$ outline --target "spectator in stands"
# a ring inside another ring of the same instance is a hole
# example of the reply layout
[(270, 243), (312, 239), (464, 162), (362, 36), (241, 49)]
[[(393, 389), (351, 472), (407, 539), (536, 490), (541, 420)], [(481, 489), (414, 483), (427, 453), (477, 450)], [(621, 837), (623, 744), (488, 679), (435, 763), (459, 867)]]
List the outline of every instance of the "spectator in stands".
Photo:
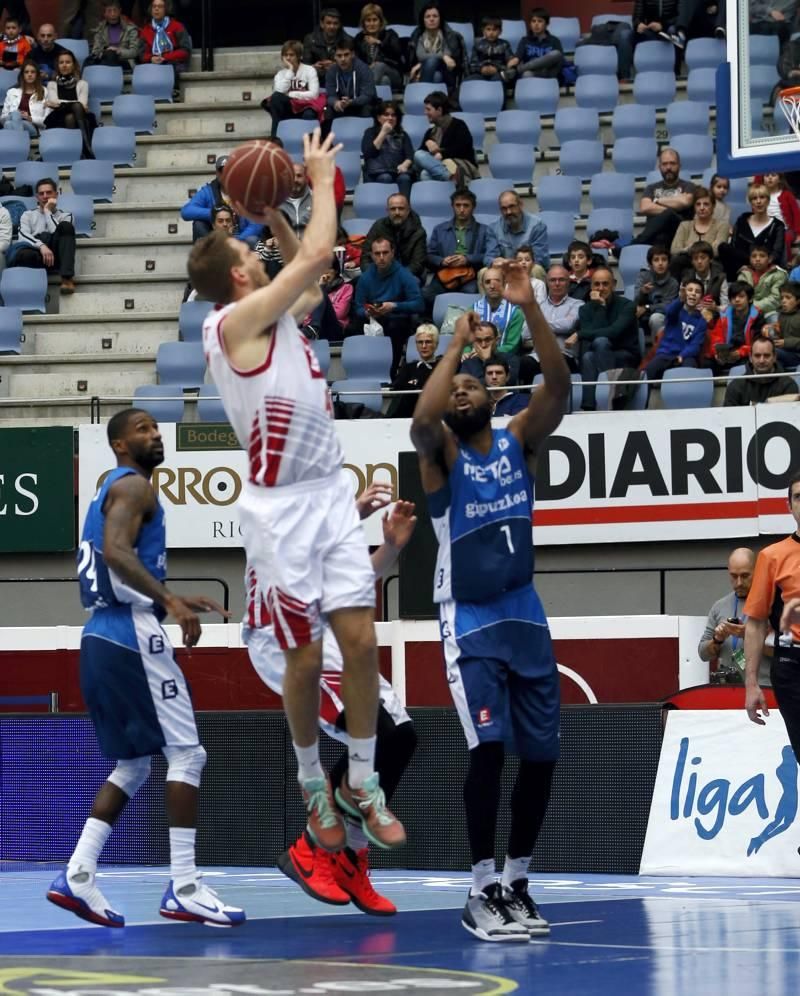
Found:
[(648, 267), (640, 270), (634, 286), (634, 297), (636, 316), (641, 326), (651, 335), (655, 335), (664, 327), (667, 308), (678, 296), (679, 286), (678, 281), (670, 272), (670, 252), (662, 245), (651, 246), (647, 253)]
[(497, 330), (499, 338), (495, 348), (497, 352), (518, 355), (521, 349), (524, 318), (521, 308), (503, 298), (504, 279), (501, 269), (489, 267), (483, 275), (484, 294), (475, 301), (473, 309), (482, 321), (491, 323)]
[(617, 54), (617, 76), (620, 82), (631, 81), (633, 65), (633, 28), (629, 20), (617, 20), (613, 18), (591, 25), (589, 34), (579, 39), (576, 43), (576, 49), (586, 44), (610, 46), (615, 47)]
[(88, 85), (81, 77), (80, 69), (77, 61), (71, 52), (67, 51), (58, 56), (58, 75), (46, 85), (46, 104), (48, 111), (45, 122), (45, 128), (57, 128), (78, 129), (81, 133), (83, 145), (81, 158), (94, 159), (91, 144), (91, 138), (96, 126), (96, 118), (88, 109), (89, 91)]
[(188, 68), (191, 56), (191, 41), (188, 31), (182, 23), (171, 16), (172, 6), (169, 0), (152, 0), (148, 10), (149, 19), (140, 30), (143, 46), (141, 57), (142, 63), (165, 64), (172, 66), (175, 76), (173, 98), (178, 99), (180, 95), (179, 84), (180, 74)]
[(709, 189), (714, 199), (714, 207), (713, 216), (714, 220), (724, 222), (730, 229), (730, 206), (725, 202), (730, 192), (730, 180), (716, 173), (712, 175), (709, 185)]
[(632, 240), (633, 244), (653, 245), (657, 243), (669, 246), (681, 222), (691, 218), (696, 185), (680, 177), (680, 157), (677, 151), (666, 146), (659, 153), (657, 164), (663, 180), (649, 184), (644, 188), (638, 212), (647, 218), (644, 228), (640, 234)]
[(533, 250), (536, 263), (547, 269), (550, 263), (550, 255), (547, 228), (539, 217), (524, 210), (522, 199), (512, 188), (501, 193), (498, 200), (500, 217), (491, 227), (499, 247), (498, 260), (503, 258), (512, 259), (521, 245), (529, 245)]
[(479, 175), (471, 133), (465, 122), (452, 116), (449, 98), (443, 91), (434, 91), (426, 96), (423, 103), (425, 114), (431, 127), (424, 134), (421, 145), (413, 157), (422, 180), (453, 181), (458, 189)]
[(777, 312), (780, 306), (780, 290), (787, 280), (787, 272), (770, 261), (768, 250), (762, 246), (753, 246), (750, 253), (750, 263), (739, 270), (738, 280), (754, 287), (753, 303), (764, 313), (765, 321), (770, 322), (777, 318)]
[[(596, 382), (600, 372), (623, 367), (637, 367), (641, 359), (635, 310), (633, 302), (614, 292), (614, 276), (607, 267), (596, 267), (592, 275), (589, 299), (582, 305), (579, 312), (578, 329), (582, 378), (584, 382)], [(596, 391), (594, 386), (584, 386), (582, 404), (583, 410), (596, 410)]]
[[(415, 342), (420, 359), (403, 362), (391, 386), (392, 391), (412, 391), (420, 392), (440, 358), (435, 355), (439, 340), (439, 332), (434, 324), (424, 323), (417, 327), (415, 334)], [(412, 418), (419, 393), (393, 397), (387, 412), (387, 417)]]
[(588, 300), (591, 289), (591, 279), (593, 271), (593, 255), (589, 244), (576, 239), (567, 246), (566, 260), (569, 270), (569, 295), (582, 301)]
[(544, 278), (546, 273), (543, 267), (535, 262), (535, 256), (533, 248), (529, 245), (523, 243), (516, 252), (513, 258), (524, 267), (530, 278), (531, 285), (537, 302), (541, 305), (547, 295), (547, 289)]
[(343, 39), (337, 44), (334, 56), (335, 64), (327, 70), (325, 84), (327, 103), (324, 112), (322, 128), (324, 135), (330, 130), (335, 118), (345, 116), (368, 117), (372, 112), (376, 97), (375, 86), (372, 74), (367, 65), (354, 56), (353, 40), (348, 37)]
[(673, 275), (678, 276), (692, 263), (687, 250), (699, 240), (711, 245), (715, 254), (722, 242), (727, 241), (729, 230), (728, 224), (714, 219), (714, 197), (707, 188), (697, 186), (694, 195), (693, 217), (680, 223), (671, 244), (671, 261), (670, 268)]
[(679, 48), (683, 48), (685, 44), (685, 35), (682, 44), (678, 35), (678, 0), (634, 0), (632, 23), (634, 31), (634, 46), (646, 40), (666, 40), (671, 41)]
[(254, 246), (259, 238), (262, 226), (237, 215), (232, 212), (222, 181), (223, 170), (228, 156), (219, 156), (216, 161), (216, 177), (198, 189), (181, 210), (181, 219), (192, 222), (192, 239), (196, 241), (211, 232), (214, 228), (215, 210), (224, 207), (231, 211), (231, 235)]
[(745, 282), (734, 281), (729, 284), (729, 307), (720, 313), (719, 319), (710, 332), (705, 356), (715, 374), (722, 375), (749, 357), (751, 345), (754, 338), (762, 333), (764, 322), (764, 315), (753, 303), (753, 287)]
[(489, 398), (492, 404), (492, 417), (512, 416), (526, 409), (530, 400), (530, 393), (526, 391), (511, 391), (507, 389), (511, 379), (510, 366), (508, 357), (501, 353), (496, 353), (487, 360), (484, 365), (484, 382), (488, 390)]
[(121, 4), (117, 1), (105, 3), (103, 17), (93, 33), (91, 51), (84, 65), (120, 66), (126, 71), (131, 71), (143, 50), (143, 43), (136, 25), (122, 14)]
[(32, 137), (38, 136), (39, 130), (43, 126), (48, 110), (45, 101), (45, 90), (38, 65), (29, 59), (20, 69), (18, 77), (18, 85), (9, 89), (6, 93), (0, 119), (4, 129), (17, 130), (24, 130)]
[(691, 278), (699, 280), (703, 287), (703, 307), (718, 312), (727, 308), (729, 303), (728, 292), (728, 285), (722, 266), (718, 260), (714, 259), (712, 247), (704, 241), (698, 241), (688, 249), (691, 265), (684, 270), (680, 277), (682, 283)]
[[(500, 341), (500, 334), (498, 328), (492, 321), (483, 320), (479, 325), (474, 335), (472, 344), (463, 354), (458, 373), (469, 374), (484, 383), (486, 362), (493, 356), (498, 354), (498, 348)], [(516, 379), (520, 360), (519, 356), (504, 351), (503, 355), (508, 359), (511, 378)]]
[(784, 284), (780, 291), (781, 307), (776, 321), (768, 331), (776, 347), (778, 362), (786, 369), (796, 369), (800, 364), (800, 284), (791, 281)]
[(280, 121), (298, 118), (308, 120), (317, 121), (325, 103), (325, 96), (320, 96), (318, 75), (314, 68), (302, 62), (303, 46), (298, 40), (287, 40), (281, 47), (281, 61), (283, 66), (274, 77), (272, 94), (261, 102), (261, 106), (272, 116), (271, 137), (275, 138)]
[(474, 214), (477, 198), (473, 192), (466, 188), (452, 193), (450, 199), (453, 212), (452, 218), (435, 226), (428, 241), (426, 264), (434, 276), (422, 292), (429, 311), (437, 295), (447, 292), (475, 293), (478, 289), (477, 274), (482, 267), (490, 265), (497, 255), (497, 245), (489, 227), (476, 221)]
[(758, 374), (762, 377), (750, 380), (745, 377), (735, 377), (728, 383), (723, 403), (724, 407), (744, 406), (765, 402), (771, 398), (798, 394), (798, 385), (794, 378), (786, 374), (777, 358), (775, 345), (769, 337), (758, 335), (752, 341), (750, 355), (745, 365), (745, 374)]
[(768, 172), (754, 177), (754, 183), (759, 184), (763, 183), (769, 194), (769, 205), (767, 209), (767, 214), (781, 221), (786, 229), (785, 239), (786, 243), (786, 259), (790, 254), (792, 245), (800, 234), (800, 206), (795, 196), (789, 188), (784, 173)]
[(530, 12), (528, 32), (519, 41), (516, 52), (516, 71), (520, 77), (558, 78), (564, 63), (563, 47), (560, 40), (549, 32), (550, 14), (544, 7), (536, 7)]
[(359, 22), (361, 29), (355, 37), (355, 52), (357, 57), (370, 68), (376, 85), (388, 84), (393, 91), (401, 91), (403, 86), (404, 54), (403, 44), (394, 29), (389, 28), (381, 6), (375, 3), (368, 3), (362, 8)]
[(707, 325), (699, 310), (702, 297), (702, 286), (700, 282), (691, 279), (681, 286), (678, 297), (667, 306), (663, 332), (654, 356), (644, 368), (648, 381), (661, 380), (666, 370), (678, 366), (688, 368), (697, 368), (707, 329)]
[(421, 282), (424, 276), (427, 251), (426, 233), (417, 214), (411, 210), (408, 198), (402, 194), (393, 194), (387, 200), (387, 215), (373, 223), (366, 236), (361, 256), (361, 271), (364, 272), (372, 262), (371, 249), (373, 242), (379, 238), (387, 238), (395, 245), (395, 255), (400, 264), (410, 271), (417, 280)]
[(19, 227), (19, 237), (23, 244), (16, 249), (11, 266), (43, 267), (49, 271), (59, 272), (61, 279), (61, 294), (71, 294), (75, 292), (74, 271), (76, 237), (71, 214), (59, 209), (57, 203), (57, 185), (53, 179), (43, 178), (37, 182), (35, 190), (37, 207), (22, 214)]
[(301, 239), (310, 219), (312, 200), (312, 192), (303, 163), (293, 162), (293, 183), (289, 197), (277, 208), (286, 217), (296, 236)]
[(735, 280), (741, 267), (749, 263), (750, 250), (756, 245), (766, 247), (771, 261), (781, 266), (785, 259), (785, 226), (779, 219), (768, 215), (769, 193), (765, 186), (752, 183), (748, 190), (748, 198), (752, 211), (741, 214), (734, 224), (730, 240), (719, 245), (719, 256), (729, 281)]
[(327, 71), (334, 65), (334, 55), (337, 47), (342, 40), (351, 37), (342, 30), (341, 14), (338, 9), (331, 7), (321, 9), (319, 26), (310, 33), (306, 35), (303, 41), (303, 62), (313, 67), (317, 72), (319, 86), (324, 86)]
[(7, 208), (0, 204), (0, 273), (4, 270), (7, 264), (6, 254), (11, 244), (13, 237), (13, 224), (11, 216)]
[(451, 92), (464, 73), (468, 61), (463, 37), (460, 33), (452, 29), (443, 18), (438, 5), (427, 3), (419, 12), (418, 26), (411, 35), (408, 44), (410, 69), (409, 81), (443, 83)]
[(338, 260), (334, 256), (331, 265), (321, 276), (319, 282), (324, 294), (329, 300), (341, 329), (345, 329), (349, 322), (354, 290), (352, 284), (344, 280)]
[(516, 77), (516, 68), (517, 60), (508, 42), (500, 37), (502, 25), (502, 19), (492, 14), (482, 17), (481, 24), (482, 36), (475, 40), (472, 53), (469, 60), (467, 70), (468, 74), (466, 78), (470, 80), (480, 80), (499, 81), (504, 84), (512, 82)]
[(377, 106), (374, 116), (374, 124), (366, 130), (363, 136), (361, 149), (364, 162), (363, 170), (365, 182), (396, 183), (401, 194), (409, 198), (413, 179), (413, 169), (414, 151), (411, 139), (402, 127), (403, 114), (397, 101), (381, 101)]
[(392, 369), (392, 379), (396, 376), (412, 326), (414, 316), (422, 313), (424, 305), (419, 283), (411, 273), (396, 260), (394, 243), (386, 237), (373, 240), (371, 249), (372, 263), (360, 277), (356, 290), (355, 315), (366, 322), (373, 318), (383, 327), (384, 334), (391, 339), (393, 352)]
[(22, 34), (20, 20), (15, 16), (10, 16), (6, 19), (4, 33), (0, 41), (0, 63), (4, 69), (16, 69), (21, 67), (31, 52), (33, 46), (26, 36)]
[(749, 25), (751, 35), (777, 35), (781, 46), (786, 45), (789, 41), (792, 28), (792, 21), (796, 16), (795, 4), (787, 5), (789, 16), (781, 9), (781, 4), (772, 0), (749, 0), (750, 21)]
[[(569, 273), (562, 264), (555, 264), (548, 269), (546, 281), (547, 293), (540, 305), (543, 316), (557, 337), (565, 359), (571, 372), (578, 372), (579, 366), (577, 358), (578, 346), (577, 324), (582, 301), (569, 295)], [(537, 354), (526, 325), (523, 331), (523, 349), (529, 344), (533, 351), (532, 360), (535, 365), (532, 369), (526, 369), (525, 378), (520, 373), (520, 379), (526, 381), (540, 371)]]
[(39, 66), (44, 84), (57, 76), (57, 60), (60, 55), (68, 50), (56, 42), (57, 33), (53, 24), (45, 23), (39, 27), (36, 36), (37, 43), (32, 48), (29, 57)]

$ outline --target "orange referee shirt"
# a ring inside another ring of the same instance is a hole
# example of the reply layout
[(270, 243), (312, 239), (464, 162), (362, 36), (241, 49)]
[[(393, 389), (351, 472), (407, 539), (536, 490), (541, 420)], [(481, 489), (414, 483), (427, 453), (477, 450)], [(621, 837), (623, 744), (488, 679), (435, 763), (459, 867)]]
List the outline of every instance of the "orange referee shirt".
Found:
[[(785, 602), (792, 598), (800, 597), (800, 537), (795, 533), (786, 538), (763, 549), (757, 557), (752, 585), (744, 607), (744, 614), (748, 617), (760, 620), (769, 620), (777, 642), (781, 614)], [(792, 625), (793, 642), (800, 645), (800, 625)]]

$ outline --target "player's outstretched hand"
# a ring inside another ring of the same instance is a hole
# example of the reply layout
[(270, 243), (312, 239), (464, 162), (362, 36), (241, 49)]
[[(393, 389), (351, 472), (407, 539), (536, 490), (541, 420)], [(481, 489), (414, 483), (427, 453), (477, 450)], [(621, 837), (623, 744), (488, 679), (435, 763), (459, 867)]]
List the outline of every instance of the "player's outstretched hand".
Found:
[(361, 494), (356, 500), (357, 511), (360, 519), (366, 519), (374, 512), (391, 503), (393, 496), (393, 487), (389, 482), (373, 481)]
[(194, 647), (198, 642), (202, 632), (200, 621), (195, 611), (190, 605), (188, 600), (176, 595), (170, 595), (169, 599), (164, 603), (165, 607), (181, 628), (184, 647)]
[(402, 550), (409, 541), (414, 531), (417, 521), (414, 503), (402, 500), (398, 500), (391, 511), (384, 514), (382, 523), (383, 529), (384, 542), (391, 545), (397, 550)]
[(183, 596), (183, 600), (188, 607), (196, 613), (213, 612), (220, 614), (223, 618), (227, 619), (231, 618), (231, 612), (227, 610), (215, 600), (207, 596), (201, 595), (192, 595), (190, 596)]
[(787, 601), (784, 606), (780, 622), (780, 628), (782, 633), (788, 633), (793, 625), (800, 625), (800, 598), (794, 598)]
[(333, 145), (334, 137), (332, 132), (322, 141), (320, 129), (316, 128), (311, 134), (304, 134), (303, 139), (304, 152), (303, 157), (308, 177), (313, 184), (328, 179), (332, 181), (335, 174), (335, 155), (344, 148), (342, 144)]
[(476, 312), (472, 311), (465, 312), (456, 320), (453, 333), (453, 342), (460, 348), (472, 344), (476, 332), (480, 324), (480, 320)]
[(745, 707), (748, 717), (752, 722), (758, 725), (766, 725), (762, 717), (769, 717), (769, 712), (764, 695), (761, 689), (758, 685), (748, 686), (746, 688)]
[(520, 306), (535, 302), (535, 298), (529, 275), (521, 264), (513, 260), (503, 259), (498, 268), (502, 270), (504, 285), (503, 296), (511, 303)]

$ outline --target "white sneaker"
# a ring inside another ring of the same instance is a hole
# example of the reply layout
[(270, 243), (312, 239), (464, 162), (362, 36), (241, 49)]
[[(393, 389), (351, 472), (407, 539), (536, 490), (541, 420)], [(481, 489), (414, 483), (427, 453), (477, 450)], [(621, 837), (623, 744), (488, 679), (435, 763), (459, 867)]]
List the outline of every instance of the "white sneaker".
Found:
[(79, 866), (72, 871), (61, 872), (51, 885), (46, 895), (47, 899), (56, 905), (73, 913), (83, 919), (99, 925), (117, 928), (125, 926), (124, 916), (113, 910), (95, 883), (95, 873)]
[(481, 940), (495, 942), (517, 942), (528, 943), (530, 935), (529, 931), (520, 923), (515, 920), (503, 902), (500, 883), (492, 883), (476, 896), (469, 896), (462, 915), (461, 925), (468, 931)]
[(238, 926), (246, 921), (245, 913), (242, 909), (225, 905), (215, 892), (203, 883), (202, 877), (198, 876), (196, 880), (182, 886), (176, 891), (172, 879), (161, 901), (160, 915), (166, 918), (181, 921), (199, 922), (209, 926), (228, 927)]

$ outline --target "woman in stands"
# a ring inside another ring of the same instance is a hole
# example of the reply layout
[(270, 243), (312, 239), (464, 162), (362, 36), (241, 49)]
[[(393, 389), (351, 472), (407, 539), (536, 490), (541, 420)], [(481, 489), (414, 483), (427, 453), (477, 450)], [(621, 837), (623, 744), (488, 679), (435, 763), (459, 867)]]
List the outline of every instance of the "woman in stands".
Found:
[(428, 4), (420, 10), (418, 26), (409, 39), (410, 82), (429, 82), (444, 83), (451, 92), (463, 74), (467, 61), (464, 39), (461, 34), (449, 27), (435, 4)]
[(671, 254), (670, 271), (679, 281), (684, 271), (691, 267), (692, 263), (689, 248), (697, 242), (710, 243), (716, 255), (721, 243), (727, 240), (729, 232), (729, 226), (726, 222), (714, 219), (714, 197), (708, 189), (698, 186), (694, 192), (694, 214), (692, 219), (681, 221), (671, 244)]
[(360, 20), (361, 29), (354, 39), (356, 56), (370, 67), (376, 85), (388, 84), (394, 92), (402, 90), (403, 76), (403, 47), (399, 37), (395, 31), (388, 27), (382, 8), (378, 4), (369, 3), (362, 8)]
[(753, 210), (741, 214), (734, 224), (730, 241), (719, 245), (719, 257), (725, 269), (727, 280), (732, 281), (737, 279), (739, 269), (749, 263), (750, 252), (754, 246), (765, 247), (769, 254), (770, 264), (784, 265), (786, 256), (785, 235), (786, 229), (782, 221), (769, 215), (770, 193), (764, 185), (753, 183), (748, 190), (748, 200)]
[(26, 61), (20, 69), (18, 77), (18, 85), (9, 89), (6, 94), (0, 118), (4, 129), (27, 131), (31, 137), (37, 137), (49, 111), (45, 101), (45, 91), (39, 67), (33, 61)]
[(379, 104), (374, 117), (374, 124), (365, 131), (362, 140), (362, 153), (364, 161), (364, 178), (366, 182), (396, 183), (401, 194), (409, 198), (413, 177), (412, 171), (414, 150), (410, 137), (402, 128), (402, 113), (397, 103), (393, 101), (384, 101)]
[(48, 111), (45, 128), (64, 128), (80, 130), (83, 141), (82, 158), (93, 159), (94, 155), (91, 148), (91, 138), (96, 125), (95, 116), (88, 110), (89, 90), (88, 85), (81, 77), (79, 65), (72, 52), (66, 51), (59, 55), (57, 63), (57, 77), (46, 85), (46, 104)]
[(174, 85), (173, 98), (178, 99), (180, 95), (178, 84), (180, 73), (188, 69), (191, 55), (191, 38), (185, 26), (179, 21), (171, 16), (172, 6), (168, 0), (153, 0), (148, 9), (149, 20), (145, 22), (140, 32), (144, 47), (141, 57), (143, 63), (171, 65), (174, 71)]
[(303, 119), (317, 121), (325, 103), (325, 97), (319, 95), (319, 80), (317, 72), (314, 68), (302, 62), (303, 50), (302, 42), (295, 40), (288, 40), (282, 46), (280, 55), (283, 66), (274, 77), (272, 94), (261, 102), (262, 108), (270, 114), (272, 119), (271, 137), (275, 138), (280, 120)]

